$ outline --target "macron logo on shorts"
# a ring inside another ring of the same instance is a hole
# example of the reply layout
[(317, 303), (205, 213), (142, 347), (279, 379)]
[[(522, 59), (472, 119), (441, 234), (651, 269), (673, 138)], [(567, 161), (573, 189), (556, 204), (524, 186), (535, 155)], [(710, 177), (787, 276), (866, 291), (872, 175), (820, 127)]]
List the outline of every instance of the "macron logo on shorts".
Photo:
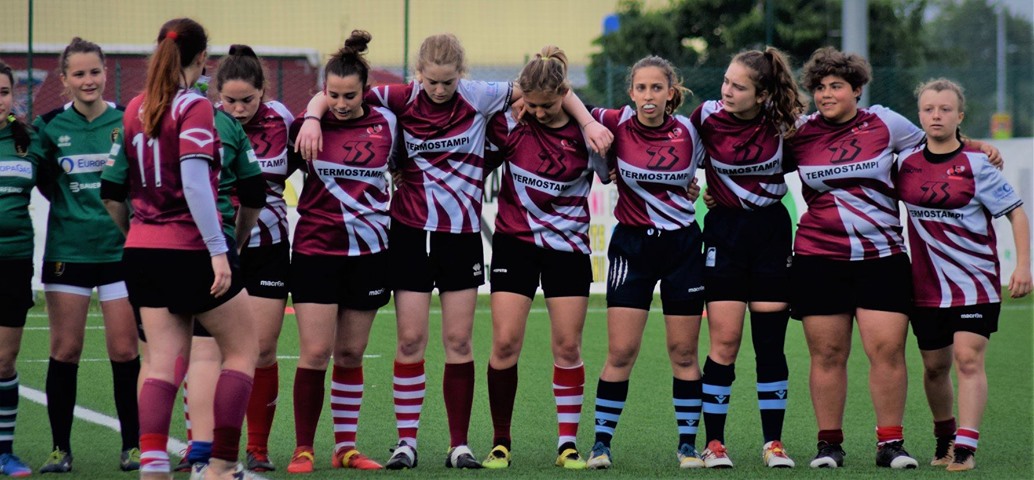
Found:
[(368, 296), (372, 296), (370, 297), (381, 295), (385, 292), (385, 288), (379, 288), (381, 289), (372, 290), (368, 292)]
[(964, 314), (960, 315), (961, 320), (962, 319), (982, 319), (983, 315), (979, 313), (967, 313), (969, 314)]
[(269, 287), (284, 287), (286, 284), (282, 281), (276, 280), (262, 280), (259, 282), (260, 286)]

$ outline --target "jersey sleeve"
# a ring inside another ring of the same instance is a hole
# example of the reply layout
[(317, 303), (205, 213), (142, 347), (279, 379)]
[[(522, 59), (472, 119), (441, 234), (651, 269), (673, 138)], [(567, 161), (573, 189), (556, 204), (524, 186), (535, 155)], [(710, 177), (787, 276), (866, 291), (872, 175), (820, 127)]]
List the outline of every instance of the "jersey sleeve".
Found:
[(461, 79), (459, 84), (458, 91), (477, 110), (484, 115), (489, 116), (501, 111), (509, 105), (512, 92), (512, 84), (508, 82), (494, 82), (474, 81)]
[(33, 123), (33, 127), (37, 133), (39, 140), (36, 144), (38, 145), (38, 152), (41, 156), (39, 162), (37, 173), (37, 187), (44, 196), (49, 199), (52, 192), (50, 188), (57, 179), (60, 173), (60, 168), (57, 161), (59, 150), (46, 132), (47, 120), (43, 115), (37, 117)]
[(895, 153), (901, 153), (915, 147), (923, 140), (925, 133), (906, 118), (893, 110), (878, 105), (870, 108), (885, 121), (890, 132), (890, 146)]
[(261, 168), (248, 136), (238, 121), (233, 120), (228, 135), (235, 146), (234, 150), (236, 153), (235, 158), (229, 160), (227, 163), (235, 173), (238, 181), (243, 179), (248, 178), (262, 174)]
[(290, 111), (287, 107), (280, 102), (275, 100), (267, 102), (267, 106), (272, 109), (280, 115), (283, 119), (287, 128), (289, 129), (293, 123), (295, 119), (294, 115)]
[(1005, 215), (1023, 203), (1019, 195), (1006, 180), (1003, 174), (988, 161), (986, 156), (980, 154), (974, 163), (980, 167), (975, 176), (975, 194), (978, 201), (996, 218)]
[(488, 123), (486, 130), (485, 167), (486, 172), (499, 167), (505, 160), (507, 154), (506, 149), (509, 130), (506, 116), (511, 115), (511, 108), (506, 109), (492, 116)]
[(214, 150), (216, 144), (214, 118), (214, 109), (210, 102), (200, 97), (186, 106), (184, 111), (179, 118), (179, 160), (196, 159), (202, 159), (211, 163), (217, 159)]
[(370, 88), (364, 96), (364, 102), (371, 106), (387, 108), (393, 112), (400, 112), (405, 105), (413, 84), (382, 85)]
[(619, 125), (622, 110), (618, 109), (595, 108), (591, 111), (591, 115), (605, 127), (612, 132), (616, 131)]

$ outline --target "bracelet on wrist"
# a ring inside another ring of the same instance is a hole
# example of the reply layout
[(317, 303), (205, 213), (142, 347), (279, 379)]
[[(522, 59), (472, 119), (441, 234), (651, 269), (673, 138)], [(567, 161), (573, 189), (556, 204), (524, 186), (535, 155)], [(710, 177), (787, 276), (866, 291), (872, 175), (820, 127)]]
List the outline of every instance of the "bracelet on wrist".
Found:
[(305, 115), (303, 119), (303, 121), (312, 119), (318, 121), (320, 121), (320, 117), (318, 117), (314, 115)]

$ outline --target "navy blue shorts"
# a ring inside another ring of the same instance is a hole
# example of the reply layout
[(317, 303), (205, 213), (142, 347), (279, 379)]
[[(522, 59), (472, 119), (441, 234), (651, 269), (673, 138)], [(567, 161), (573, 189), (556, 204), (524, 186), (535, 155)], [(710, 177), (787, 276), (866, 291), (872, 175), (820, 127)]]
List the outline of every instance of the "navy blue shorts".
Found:
[(588, 297), (592, 278), (592, 270), (589, 255), (578, 252), (559, 251), (540, 247), (508, 235), (496, 233), (493, 237), (493, 248), (490, 281), (492, 292), (507, 292), (516, 293), (533, 299), (540, 282), (546, 298), (575, 296), (580, 297)]
[(1001, 303), (992, 303), (967, 306), (942, 308), (916, 307), (909, 319), (920, 350), (937, 350), (952, 345), (954, 341), (954, 333), (962, 331), (973, 333), (983, 336), (989, 339), (992, 333), (997, 332)]
[(790, 217), (784, 205), (778, 203), (766, 208), (755, 210), (716, 208), (709, 210), (705, 218), (703, 235), (705, 258), (704, 279), (707, 301), (737, 301), (746, 303), (752, 301), (789, 302), (789, 281), (792, 252), (792, 227)]
[(702, 236), (696, 222), (679, 230), (667, 231), (651, 228), (632, 227), (619, 224), (615, 227), (608, 250), (609, 264), (607, 298), (608, 307), (622, 307), (649, 310), (653, 297), (654, 288), (659, 280), (663, 314), (693, 316), (702, 314), (704, 300)]
[(904, 253), (882, 258), (856, 261), (839, 261), (817, 256), (794, 255), (791, 270), (791, 315), (799, 320), (806, 316), (848, 314), (854, 315), (857, 308), (906, 314), (911, 314), (913, 287), (911, 277), (911, 269), (908, 256)]

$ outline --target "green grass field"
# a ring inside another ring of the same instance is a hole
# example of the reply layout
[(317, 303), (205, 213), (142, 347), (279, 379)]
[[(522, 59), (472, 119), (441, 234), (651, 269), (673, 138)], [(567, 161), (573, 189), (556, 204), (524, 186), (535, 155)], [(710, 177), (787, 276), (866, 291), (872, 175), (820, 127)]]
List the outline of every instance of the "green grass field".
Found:
[[(786, 347), (790, 370), (790, 402), (784, 430), (784, 443), (799, 467), (789, 471), (769, 471), (760, 464), (761, 435), (754, 388), (754, 362), (748, 335), (738, 365), (725, 440), (737, 468), (719, 472), (679, 472), (675, 458), (676, 436), (670, 396), (671, 382), (660, 314), (652, 314), (633, 376), (627, 405), (613, 443), (615, 468), (607, 472), (564, 472), (552, 466), (555, 455), (556, 419), (551, 390), (548, 318), (539, 299), (529, 320), (528, 335), (520, 365), (520, 384), (513, 427), (514, 463), (508, 471), (456, 472), (443, 468), (448, 436), (441, 393), (442, 351), (438, 337), (441, 315), (432, 315), (432, 341), (428, 350), (427, 395), (420, 426), (420, 468), (412, 472), (332, 472), (329, 456), (333, 445), (329, 401), (322, 415), (316, 448), (317, 471), (307, 478), (339, 478), (363, 476), (440, 477), (497, 476), (532, 478), (604, 475), (609, 477), (652, 478), (685, 475), (739, 478), (811, 476), (817, 478), (872, 478), (895, 474), (874, 466), (874, 418), (867, 388), (867, 363), (857, 335), (850, 363), (849, 394), (845, 424), (846, 468), (833, 471), (813, 471), (805, 466), (814, 454), (816, 429), (807, 387), (808, 355), (800, 324), (791, 320)], [(978, 470), (966, 475), (988, 478), (1034, 478), (1034, 406), (1034, 354), (1032, 324), (1034, 309), (1030, 298), (1004, 302), (999, 332), (993, 336), (987, 359), (990, 393), (978, 457)], [(383, 463), (396, 438), (391, 388), (395, 327), (390, 304), (377, 318), (365, 363), (366, 390), (358, 437), (359, 449)], [(900, 474), (922, 478), (947, 477), (947, 472), (927, 465), (934, 448), (931, 420), (921, 385), (922, 368), (912, 336), (907, 354), (909, 365), (909, 393), (905, 420), (906, 448), (921, 462), (919, 470)], [(294, 447), (291, 390), (298, 349), (295, 317), (288, 315), (280, 342), (281, 397), (270, 445), (273, 461), (281, 470), (264, 476), (273, 479), (289, 478), (284, 470)], [(73, 432), (74, 473), (69, 478), (91, 479), (132, 478), (117, 470), (118, 435), (108, 428), (77, 419)], [(80, 371), (78, 405), (114, 417), (109, 363), (106, 358), (99, 314), (92, 314)], [(579, 444), (586, 457), (593, 437), (593, 401), (597, 377), (606, 353), (605, 311), (600, 298), (593, 299), (584, 335), (584, 355), (587, 378)], [(491, 425), (484, 379), (490, 344), (489, 308), (479, 306), (475, 329), (477, 389), (470, 432), (471, 447), (480, 458), (491, 448)], [(46, 314), (38, 307), (30, 312), (18, 365), (23, 386), (43, 391), (47, 366), (48, 339)], [(35, 469), (49, 454), (51, 438), (45, 407), (22, 397), (15, 451)], [(182, 416), (178, 409), (173, 418), (172, 436), (184, 439)], [(701, 340), (701, 359), (707, 350), (706, 325)]]

